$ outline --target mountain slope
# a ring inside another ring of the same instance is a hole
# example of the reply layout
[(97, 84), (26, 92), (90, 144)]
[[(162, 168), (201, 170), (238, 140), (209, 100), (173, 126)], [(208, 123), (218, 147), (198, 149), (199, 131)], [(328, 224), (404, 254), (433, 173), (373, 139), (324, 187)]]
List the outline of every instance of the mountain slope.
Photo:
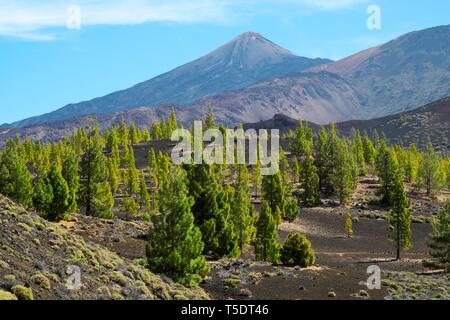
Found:
[(372, 118), (396, 113), (413, 109), (423, 105), (450, 95), (450, 25), (447, 25), (409, 33), (378, 47), (372, 48), (331, 64), (313, 68), (315, 70), (333, 72), (354, 81), (362, 91), (366, 93), (368, 99), (367, 103), (370, 108), (363, 109), (359, 115), (363, 118)]
[[(356, 120), (337, 123), (336, 127), (339, 132), (347, 136), (351, 136), (353, 130), (356, 129), (362, 132), (366, 132), (371, 136), (375, 130), (380, 134), (384, 133), (389, 140), (394, 143), (401, 143), (405, 146), (415, 142), (420, 148), (426, 148), (429, 138), (439, 150), (450, 150), (450, 97), (437, 101), (414, 110), (380, 118), (369, 120)], [(254, 123), (243, 124), (245, 129), (278, 129), (283, 132), (295, 129), (300, 121), (282, 114), (277, 114), (271, 119)], [(317, 133), (320, 127), (313, 123), (307, 123)]]
[(113, 93), (93, 100), (69, 105), (51, 113), (17, 122), (13, 126), (22, 127), (36, 125), (65, 120), (90, 114), (100, 114), (127, 110), (147, 106), (157, 106), (161, 104), (189, 104), (200, 98), (210, 95), (229, 90), (241, 89), (260, 81), (274, 78), (301, 71), (322, 64), (331, 62), (330, 60), (305, 58), (296, 56), (268, 40), (258, 33), (247, 32), (207, 55), (201, 58), (155, 78), (137, 85), (131, 88)]
[(349, 121), (337, 124), (338, 130), (345, 134), (350, 135), (353, 128), (360, 130), (361, 132), (365, 131), (371, 134), (376, 130), (380, 133), (383, 132), (389, 140), (395, 143), (401, 143), (406, 146), (412, 143), (416, 144), (422, 148), (426, 148), (429, 138), (437, 148), (441, 150), (446, 150), (450, 149), (450, 97), (448, 97), (416, 109), (398, 114), (370, 120), (360, 121)]
[(217, 119), (226, 125), (233, 126), (241, 123), (252, 122), (269, 119), (275, 115), (281, 113), (297, 119), (301, 119), (321, 124), (346, 120), (350, 119), (364, 107), (367, 98), (359, 92), (354, 83), (334, 74), (325, 72), (317, 73), (302, 73), (259, 83), (242, 90), (227, 92), (201, 99), (191, 106), (190, 110), (206, 110), (209, 104), (213, 105)]

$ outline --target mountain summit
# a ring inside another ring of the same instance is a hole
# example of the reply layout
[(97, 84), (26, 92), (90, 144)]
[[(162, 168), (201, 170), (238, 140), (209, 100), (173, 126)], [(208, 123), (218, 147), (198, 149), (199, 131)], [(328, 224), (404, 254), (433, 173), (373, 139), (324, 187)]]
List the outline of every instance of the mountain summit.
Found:
[(20, 127), (45, 124), (92, 114), (100, 114), (123, 111), (145, 106), (152, 107), (164, 104), (189, 104), (201, 98), (226, 91), (242, 89), (258, 82), (297, 73), (312, 67), (331, 62), (325, 59), (312, 59), (296, 56), (255, 32), (246, 32), (212, 52), (192, 62), (152, 79), (125, 90), (112, 93), (106, 96), (75, 104), (71, 104), (48, 114), (24, 120), (13, 124), (14, 127)]
[(228, 43), (206, 56), (206, 58), (221, 60), (228, 66), (232, 66), (244, 69), (251, 69), (263, 63), (279, 63), (283, 61), (283, 59), (291, 59), (295, 57), (290, 51), (281, 47), (262, 36), (261, 34), (253, 32), (245, 32)]

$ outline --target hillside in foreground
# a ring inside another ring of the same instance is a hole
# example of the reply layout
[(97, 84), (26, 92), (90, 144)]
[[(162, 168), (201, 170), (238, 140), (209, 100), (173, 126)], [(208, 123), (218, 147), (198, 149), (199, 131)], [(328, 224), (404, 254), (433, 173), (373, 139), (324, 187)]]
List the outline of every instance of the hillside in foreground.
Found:
[[(171, 281), (167, 278), (158, 276), (141, 266), (138, 262), (123, 258), (106, 248), (85, 240), (80, 236), (74, 234), (61, 225), (43, 220), (37, 214), (27, 211), (0, 194), (0, 298), (21, 299), (32, 298), (38, 300), (70, 299), (79, 300), (108, 300), (113, 299), (117, 300), (194, 299), (207, 299), (208, 295), (201, 289), (197, 288), (188, 289)], [(71, 275), (66, 272), (71, 265), (81, 268), (81, 288), (77, 290), (69, 290), (65, 283)], [(105, 221), (96, 220), (98, 224), (109, 224)], [(100, 239), (100, 233), (96, 237)]]

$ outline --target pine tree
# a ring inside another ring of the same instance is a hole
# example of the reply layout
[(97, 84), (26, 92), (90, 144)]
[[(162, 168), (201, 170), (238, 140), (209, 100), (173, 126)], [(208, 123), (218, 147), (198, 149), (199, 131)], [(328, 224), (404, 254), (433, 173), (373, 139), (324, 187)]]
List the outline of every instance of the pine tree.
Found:
[(435, 152), (433, 145), (430, 140), (428, 144), (427, 152), (424, 155), (420, 163), (418, 171), (418, 176), (417, 183), (419, 187), (424, 187), (428, 196), (434, 195), (436, 192), (440, 190), (443, 184), (442, 176), (440, 170), (439, 160)]
[(219, 258), (224, 256), (233, 257), (239, 255), (239, 238), (237, 234), (232, 220), (230, 202), (231, 204), (232, 194), (215, 181), (211, 171), (211, 167), (205, 163), (200, 165), (190, 165), (188, 174), (189, 188), (189, 192), (194, 198), (195, 202), (192, 210), (194, 214), (196, 224), (200, 229), (202, 233), (205, 246), (204, 253)]
[(79, 202), (85, 209), (86, 214), (89, 215), (109, 218), (113, 216), (112, 209), (114, 202), (109, 181), (109, 174), (107, 166), (106, 167), (107, 162), (102, 150), (101, 144), (98, 142), (99, 137), (96, 129), (90, 131), (88, 143), (81, 159), (81, 165), (80, 177), (81, 185), (79, 197)]
[(297, 201), (294, 197), (290, 196), (285, 199), (285, 211), (284, 216), (287, 221), (292, 222), (296, 219), (299, 213), (300, 209)]
[(151, 200), (150, 195), (149, 195), (144, 173), (142, 171), (140, 181), (140, 185), (139, 202), (141, 210), (145, 212), (150, 212), (151, 210)]
[(53, 195), (52, 200), (46, 211), (46, 218), (50, 221), (59, 221), (63, 219), (64, 215), (69, 209), (69, 203), (70, 195), (68, 186), (66, 181), (63, 177), (57, 164), (53, 163), (50, 169), (48, 176), (48, 182), (51, 186)]
[(43, 214), (49, 211), (51, 204), (53, 200), (53, 192), (52, 187), (48, 180), (46, 176), (44, 177), (40, 177), (35, 179), (34, 183), (33, 194), (33, 205), (37, 212)]
[(254, 234), (254, 207), (251, 202), (251, 197), (250, 190), (248, 186), (249, 182), (247, 169), (246, 169), (245, 165), (238, 165), (238, 173), (234, 195), (232, 212), (234, 225), (239, 236), (239, 245), (241, 252), (249, 245)]
[(66, 209), (70, 212), (76, 212), (78, 209), (77, 200), (77, 196), (80, 185), (79, 180), (79, 158), (74, 149), (69, 146), (66, 150), (62, 167), (62, 175), (67, 184), (69, 190), (68, 209)]
[(324, 127), (321, 127), (316, 140), (314, 144), (314, 150), (315, 154), (314, 157), (314, 163), (317, 169), (317, 173), (319, 178), (319, 191), (323, 190), (327, 184), (327, 182), (330, 172), (330, 168), (327, 164), (328, 154), (328, 135)]
[(261, 188), (262, 181), (261, 172), (261, 162), (258, 160), (256, 165), (254, 166), (252, 175), (252, 179), (253, 191), (255, 195), (255, 197), (259, 197), (260, 192)]
[(379, 146), (377, 151), (376, 164), (376, 172), (381, 182), (381, 186), (379, 192), (382, 197), (382, 202), (387, 204), (391, 204), (390, 194), (394, 183), (398, 168), (392, 153), (387, 146), (386, 142), (384, 140), (379, 143)]
[(159, 182), (157, 176), (153, 174), (152, 176), (151, 174), (151, 181), (153, 189), (153, 192), (151, 197), (152, 211), (153, 214), (157, 214), (159, 209)]
[(132, 145), (135, 144), (139, 143), (138, 130), (137, 130), (135, 125), (133, 121), (132, 121), (128, 130), (129, 132), (128, 140)]
[(290, 147), (292, 153), (297, 157), (303, 157), (310, 148), (312, 144), (313, 136), (312, 130), (308, 126), (307, 122), (300, 122), (298, 127), (294, 133), (294, 138), (292, 143)]
[(195, 200), (189, 195), (185, 172), (179, 167), (174, 167), (169, 178), (169, 183), (161, 187), (161, 197), (160, 210), (161, 214), (153, 217), (153, 227), (149, 234), (149, 238), (146, 250), (149, 266), (152, 271), (166, 274), (178, 281), (187, 285), (195, 285), (199, 283), (202, 276), (206, 274), (207, 270), (206, 259), (202, 254), (204, 247), (200, 230), (194, 224), (194, 217), (191, 210)]
[(450, 271), (450, 200), (448, 200), (445, 205), (432, 220), (433, 231), (431, 235), (429, 240), (428, 245), (430, 249), (430, 255), (435, 258), (441, 263), (443, 264), (447, 271)]
[(450, 159), (448, 159), (447, 162), (448, 162), (447, 167), (447, 181), (446, 179), (447, 188), (450, 189)]
[(342, 151), (340, 148), (341, 147), (341, 143), (336, 131), (334, 124), (330, 124), (327, 140), (326, 149), (326, 154), (324, 166), (324, 179), (321, 183), (324, 189), (325, 193), (330, 195), (336, 193), (335, 184), (333, 179), (336, 175), (334, 171), (338, 167), (338, 163), (340, 155)]
[(256, 259), (276, 263), (279, 261), (279, 255), (280, 245), (278, 242), (278, 236), (276, 228), (276, 223), (271, 211), (270, 205), (267, 201), (263, 201), (262, 208), (257, 221), (256, 226), (256, 236), (253, 244), (255, 251)]
[(294, 185), (298, 183), (299, 181), (300, 172), (300, 168), (299, 163), (297, 159), (294, 159), (292, 165), (291, 179)]
[(139, 209), (139, 204), (132, 198), (122, 199), (122, 203), (119, 208), (122, 211), (126, 213), (126, 219), (128, 220), (137, 216)]
[(357, 186), (358, 170), (354, 157), (350, 152), (348, 145), (345, 141), (340, 141), (338, 144), (339, 148), (339, 152), (337, 154), (336, 165), (333, 171), (332, 178), (333, 188), (337, 194), (339, 198), (340, 204), (346, 204), (350, 199), (351, 195)]
[(156, 141), (158, 141), (162, 139), (163, 138), (163, 134), (161, 128), (159, 124), (155, 122), (155, 123), (152, 124), (151, 133), (152, 139)]
[(149, 132), (148, 128), (143, 128), (142, 133), (142, 141), (147, 142), (151, 141), (151, 136)]
[(373, 142), (375, 147), (378, 148), (379, 146), (380, 141), (380, 137), (378, 131), (376, 129), (373, 131), (372, 138)]
[(208, 110), (204, 121), (203, 128), (205, 131), (209, 129), (213, 129), (216, 128), (215, 117), (213, 112), (213, 108), (211, 103), (208, 107)]
[(353, 222), (350, 210), (347, 210), (346, 219), (345, 228), (347, 237), (350, 238), (352, 238), (353, 234)]
[(127, 189), (129, 197), (137, 195), (139, 192), (139, 179), (138, 172), (136, 168), (134, 153), (132, 146), (130, 146), (129, 151), (127, 165), (127, 185), (128, 183)]
[(394, 168), (395, 172), (392, 188), (390, 191), (390, 198), (391, 210), (387, 220), (389, 224), (390, 238), (396, 245), (397, 252), (395, 258), (399, 261), (401, 250), (408, 250), (412, 248), (412, 245), (410, 241), (411, 235), (411, 220), (410, 213), (408, 209), (408, 201), (401, 176), (398, 172), (398, 168)]
[(275, 213), (278, 206), (282, 213), (284, 209), (285, 189), (282, 183), (280, 172), (279, 171), (273, 175), (264, 176), (262, 180), (262, 187), (263, 199), (269, 203), (272, 212)]
[(352, 144), (354, 156), (359, 169), (359, 176), (363, 176), (367, 174), (366, 162), (364, 150), (364, 147), (361, 135), (359, 131), (355, 131), (354, 137), (353, 140), (353, 146)]
[(149, 152), (147, 168), (150, 175), (157, 174), (157, 170), (158, 166), (155, 152), (153, 148), (151, 148)]
[(118, 190), (119, 184), (119, 169), (116, 160), (112, 157), (108, 159), (109, 173), (109, 181), (111, 190), (113, 194), (116, 194)]
[(164, 139), (169, 139), (171, 134), (171, 132), (169, 132), (169, 127), (165, 117), (163, 115), (161, 118), (160, 125), (162, 133)]
[(32, 203), (33, 190), (32, 179), (24, 158), (20, 156), (18, 148), (15, 142), (11, 140), (8, 140), (1, 155), (0, 166), (0, 193), (11, 198), (27, 208), (31, 207)]
[(376, 151), (372, 142), (368, 136), (366, 135), (365, 134), (364, 141), (364, 146), (363, 144), (364, 152), (364, 157), (367, 163), (368, 164), (373, 167), (375, 166), (375, 153)]
[(177, 129), (178, 129), (178, 125), (176, 115), (174, 110), (173, 109), (168, 120), (168, 125), (169, 135), (172, 135), (172, 132)]

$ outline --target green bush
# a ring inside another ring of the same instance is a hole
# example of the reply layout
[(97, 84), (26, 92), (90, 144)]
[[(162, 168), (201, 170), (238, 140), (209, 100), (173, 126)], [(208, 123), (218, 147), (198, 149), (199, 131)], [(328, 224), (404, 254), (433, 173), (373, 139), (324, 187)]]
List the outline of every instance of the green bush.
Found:
[(40, 286), (42, 289), (49, 290), (51, 289), (51, 285), (49, 279), (45, 276), (42, 274), (38, 273), (31, 277), (31, 281), (36, 284)]
[(1, 290), (0, 291), (0, 300), (17, 300), (17, 297), (14, 295), (12, 293)]
[(292, 266), (297, 265), (305, 268), (314, 264), (315, 262), (315, 256), (309, 240), (304, 236), (297, 232), (291, 232), (288, 236), (285, 242), (281, 251), (281, 260), (284, 265)]

